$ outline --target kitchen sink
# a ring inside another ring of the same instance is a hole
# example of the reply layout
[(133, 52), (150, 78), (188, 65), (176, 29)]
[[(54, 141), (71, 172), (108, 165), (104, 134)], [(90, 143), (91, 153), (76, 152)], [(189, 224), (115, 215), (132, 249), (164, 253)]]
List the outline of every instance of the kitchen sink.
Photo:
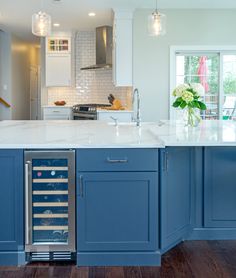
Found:
[(108, 124), (109, 126), (136, 126), (136, 122), (118, 122), (117, 125), (116, 124), (115, 122), (109, 122)]

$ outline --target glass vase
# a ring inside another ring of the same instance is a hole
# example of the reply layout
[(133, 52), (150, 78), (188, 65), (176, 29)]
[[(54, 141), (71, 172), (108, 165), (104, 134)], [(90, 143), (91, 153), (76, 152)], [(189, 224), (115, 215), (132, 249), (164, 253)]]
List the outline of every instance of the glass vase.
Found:
[(187, 107), (185, 110), (184, 117), (186, 127), (187, 126), (193, 127), (197, 127), (201, 121), (200, 112), (199, 110), (191, 107)]

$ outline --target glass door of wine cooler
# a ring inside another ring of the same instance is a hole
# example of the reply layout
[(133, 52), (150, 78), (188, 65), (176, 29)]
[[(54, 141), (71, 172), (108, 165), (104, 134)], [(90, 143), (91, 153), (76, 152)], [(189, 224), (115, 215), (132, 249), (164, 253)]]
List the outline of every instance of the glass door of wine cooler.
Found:
[(25, 221), (26, 223), (25, 232), (26, 252), (39, 252), (68, 251), (75, 252), (75, 155), (73, 150), (68, 151), (25, 151), (25, 200), (26, 204), (25, 209)]

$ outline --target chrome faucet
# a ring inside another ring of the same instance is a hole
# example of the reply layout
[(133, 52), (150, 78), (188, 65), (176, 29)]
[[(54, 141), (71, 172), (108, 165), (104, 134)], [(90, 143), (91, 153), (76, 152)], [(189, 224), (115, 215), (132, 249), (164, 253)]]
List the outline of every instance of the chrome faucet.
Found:
[(118, 127), (118, 118), (115, 118), (111, 116), (110, 118), (114, 121), (116, 127)]
[(136, 87), (133, 92), (133, 98), (132, 103), (134, 107), (135, 95), (137, 95), (137, 111), (136, 120), (135, 118), (136, 122), (136, 126), (141, 126), (141, 120), (140, 105), (140, 94), (138, 89)]

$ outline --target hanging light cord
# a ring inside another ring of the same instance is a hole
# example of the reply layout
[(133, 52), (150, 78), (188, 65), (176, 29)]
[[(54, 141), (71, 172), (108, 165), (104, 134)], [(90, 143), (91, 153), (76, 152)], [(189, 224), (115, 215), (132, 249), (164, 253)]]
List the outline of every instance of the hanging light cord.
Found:
[(41, 9), (42, 12), (44, 9), (44, 1), (43, 0), (39, 1), (42, 3), (40, 3)]
[(153, 16), (155, 16), (155, 17), (159, 15), (159, 13), (157, 7), (157, 0), (156, 1), (156, 7), (154, 13), (153, 11)]

